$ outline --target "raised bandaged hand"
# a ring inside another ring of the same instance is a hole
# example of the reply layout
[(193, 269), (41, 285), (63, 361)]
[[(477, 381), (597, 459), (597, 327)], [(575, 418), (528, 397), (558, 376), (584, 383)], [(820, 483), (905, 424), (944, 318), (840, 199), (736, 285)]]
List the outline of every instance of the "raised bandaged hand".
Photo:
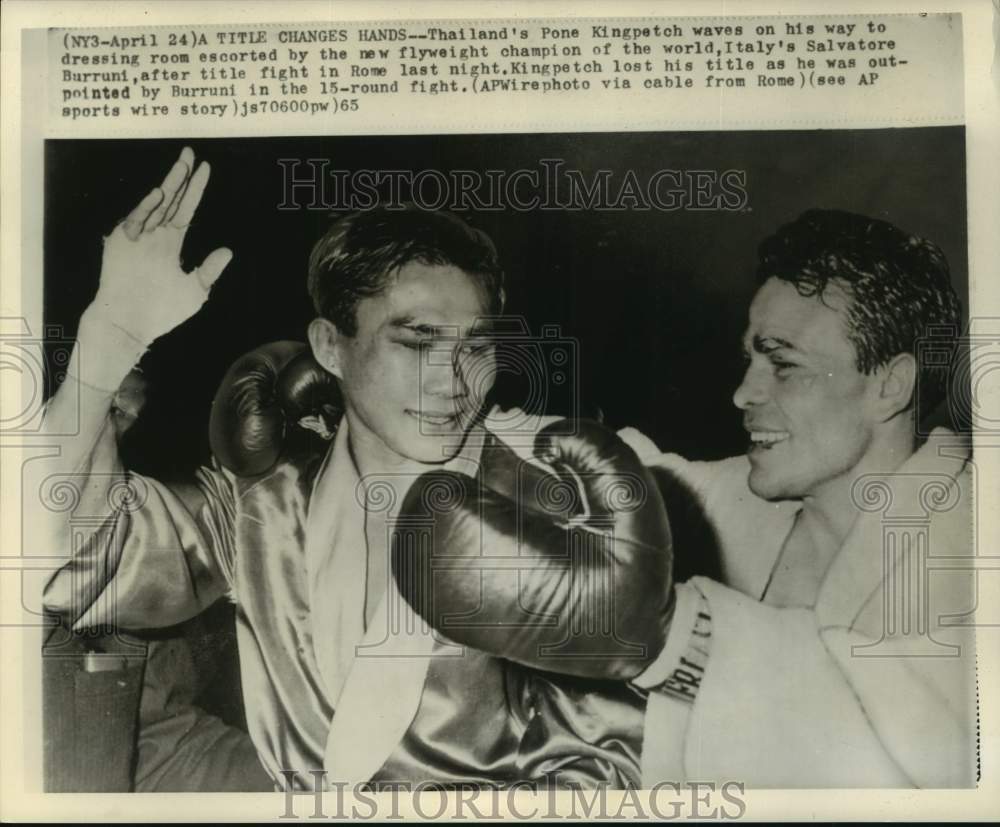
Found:
[(199, 267), (188, 273), (181, 267), (180, 254), (186, 233), (200, 202), (210, 175), (209, 165), (203, 162), (195, 169), (194, 151), (185, 147), (161, 184), (150, 191), (105, 240), (99, 288), (91, 309), (145, 346), (196, 314), (207, 299), (209, 290), (232, 258), (232, 251), (220, 247), (208, 255)]

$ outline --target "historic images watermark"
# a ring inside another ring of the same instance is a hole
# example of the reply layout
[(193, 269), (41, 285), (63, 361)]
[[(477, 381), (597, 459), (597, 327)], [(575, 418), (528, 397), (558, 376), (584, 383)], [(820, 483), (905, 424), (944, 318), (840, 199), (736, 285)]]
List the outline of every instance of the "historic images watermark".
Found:
[[(507, 546), (495, 547), (486, 541), (465, 556), (455, 555), (440, 539), (446, 532), (439, 524), (461, 510), (482, 514), (494, 494), (480, 477), (460, 486), (455, 476), (444, 476), (422, 486), (418, 505), (410, 504), (408, 513), (400, 515), (400, 494), (417, 480), (413, 475), (373, 474), (360, 479), (355, 494), (358, 505), (370, 513), (385, 515), (385, 546), (391, 558), (385, 567), (387, 579), (395, 577), (404, 591), (422, 595), (414, 613), (405, 610), (401, 595), (387, 582), (387, 595), (376, 620), (383, 637), (375, 644), (357, 646), (358, 657), (392, 657), (406, 654), (407, 649), (397, 649), (400, 634), (422, 633), (434, 636), (438, 644), (430, 657), (460, 657), (465, 650), (447, 637), (460, 629), (489, 630), (491, 634), (521, 633), (533, 628), (544, 634), (535, 647), (534, 658), (557, 672), (567, 660), (646, 661), (657, 653), (625, 633), (618, 614), (629, 610), (627, 599), (620, 593), (615, 567), (616, 517), (642, 509), (651, 495), (644, 480), (634, 472), (588, 473), (559, 468), (556, 473), (540, 475), (534, 463), (519, 458), (511, 475), (518, 497), (507, 501), (517, 536)], [(566, 609), (543, 612), (515, 600), (498, 618), (490, 594), (521, 595), (536, 570), (565, 581)], [(526, 539), (532, 521), (549, 520), (553, 526), (578, 527), (579, 531), (550, 532), (551, 545), (539, 553)], [(453, 589), (459, 580), (481, 599), (451, 613), (440, 608), (439, 600)], [(488, 451), (508, 449), (486, 445), (472, 472), (491, 461)], [(604, 496), (598, 502), (584, 492), (602, 488)]]
[[(955, 657), (960, 647), (935, 639), (934, 628), (1000, 626), (991, 607), (979, 605), (983, 579), (1000, 571), (1000, 558), (978, 545), (975, 515), (978, 511), (974, 460), (968, 480), (953, 480), (934, 473), (871, 474), (857, 479), (851, 493), (859, 513), (876, 517), (881, 523), (881, 547), (872, 550), (881, 557), (885, 578), (882, 637), (869, 645), (853, 647), (854, 657)], [(20, 622), (5, 614), (4, 625), (47, 625), (37, 595), (42, 577), (86, 551), (79, 544), (95, 530), (115, 547), (122, 543), (107, 514), (140, 512), (147, 495), (141, 478), (122, 473), (107, 483), (107, 499), (93, 515), (80, 506), (85, 479), (78, 475), (44, 473), (46, 445), (76, 434), (78, 421), (73, 416), (58, 433), (41, 426), (44, 401), (61, 381), (77, 396), (76, 379), (66, 373), (72, 342), (60, 329), (47, 328), (42, 336), (32, 336), (23, 319), (5, 319), (0, 347), (3, 369), (19, 374), (25, 391), (20, 398), (6, 398), (2, 413), (2, 435), (42, 451), (37, 460), (24, 460), (22, 471), (22, 538), (18, 556), (8, 555), (6, 569), (17, 568), (23, 580)], [(583, 414), (578, 391), (579, 343), (551, 325), (532, 335), (524, 318), (485, 319), (483, 329), (464, 336), (444, 334), (428, 338), (420, 370), (432, 370), (444, 359), (451, 375), (472, 383), (491, 383), (506, 372), (523, 379), (518, 405), (501, 412), (509, 442), (531, 449), (537, 427), (529, 411), (546, 408), (554, 388), (563, 389), (570, 423)], [(947, 372), (949, 413), (960, 441), (975, 433), (978, 447), (990, 451), (998, 441), (1000, 415), (983, 408), (981, 390), (1000, 362), (1000, 320), (976, 318), (964, 336), (934, 329), (916, 345), (919, 360)], [(599, 568), (572, 584), (586, 593), (583, 602), (602, 607), (594, 616), (602, 620), (600, 629), (581, 626), (578, 618), (543, 618), (532, 621), (566, 625), (570, 650), (574, 640), (600, 635), (614, 644), (614, 658), (632, 643), (619, 639), (614, 625), (615, 590), (612, 572)], [(578, 519), (590, 507), (581, 496), (581, 480), (545, 476), (540, 481), (519, 473), (535, 487), (532, 500), (547, 506), (554, 520)], [(934, 516), (961, 508), (968, 517), (968, 541), (963, 554), (940, 555), (943, 538), (937, 535)], [(973, 582), (968, 604), (936, 617), (933, 596), (942, 577), (967, 571)], [(114, 621), (115, 590), (81, 588), (95, 572), (81, 569), (75, 616), (90, 610)], [(503, 561), (486, 558), (461, 564), (480, 577), (515, 578), (535, 564), (529, 557)], [(576, 559), (615, 539), (611, 528), (594, 525), (594, 548), (560, 549), (556, 555), (570, 571)], [(427, 543), (434, 522), (432, 516), (408, 526), (387, 520), (386, 530), (412, 534), (413, 543)], [(31, 538), (45, 538), (44, 523), (49, 520), (65, 521), (70, 529), (69, 545), (58, 548)], [(386, 640), (408, 616), (432, 633), (443, 632), (386, 601)], [(380, 492), (398, 489), (384, 480), (365, 479), (366, 507), (378, 509)], [(391, 648), (376, 646), (357, 654), (365, 656), (393, 656)], [(429, 504), (429, 508), (454, 508), (454, 502), (448, 496)], [(454, 567), (457, 561), (433, 558), (432, 566)], [(102, 583), (112, 579), (106, 571), (95, 578)], [(383, 508), (391, 512), (395, 498)], [(487, 360), (483, 348), (494, 354)]]
[[(881, 591), (882, 635), (877, 641), (851, 649), (854, 657), (959, 657), (963, 646), (973, 644), (973, 635), (941, 640), (942, 631), (1000, 626), (996, 608), (980, 601), (983, 577), (1000, 573), (1000, 556), (979, 543), (980, 488), (974, 455), (967, 463), (968, 472), (956, 478), (936, 471), (866, 474), (855, 481), (851, 494), (859, 513), (877, 516), (881, 531), (879, 550), (885, 580)], [(964, 334), (949, 326), (933, 326), (914, 345), (919, 364), (915, 419), (917, 439), (935, 439), (939, 457), (964, 455), (973, 436), (978, 452), (1000, 448), (1000, 412), (989, 408), (990, 395), (984, 391), (1000, 370), (1000, 318), (974, 317)], [(947, 388), (947, 415), (953, 433), (944, 436), (929, 426), (935, 412), (921, 409), (920, 381), (934, 381), (933, 372), (942, 377)], [(936, 598), (956, 590), (956, 585), (967, 598), (941, 606)], [(939, 517), (955, 511), (958, 518), (946, 522)], [(946, 535), (948, 531), (963, 531), (960, 537)]]
[[(3, 404), (0, 408), (0, 437), (21, 437), (40, 434), (42, 428), (42, 419), (45, 401), (65, 379), (75, 339), (67, 336), (60, 325), (47, 325), (39, 336), (23, 317), (1, 317), (0, 322), (0, 368), (8, 377), (20, 382), (19, 394), (4, 394)], [(75, 433), (77, 423), (75, 418), (70, 425), (72, 429), (68, 435)], [(78, 389), (74, 384), (68, 389), (76, 394)]]
[[(280, 819), (399, 820), (405, 818), (403, 808), (424, 820), (454, 819), (497, 820), (576, 819), (612, 820), (641, 819), (673, 820), (685, 818), (707, 820), (737, 820), (746, 815), (745, 786), (741, 781), (660, 781), (643, 792), (632, 786), (620, 790), (603, 783), (587, 790), (569, 780), (562, 780), (556, 770), (538, 780), (526, 780), (505, 784), (468, 784), (444, 785), (431, 781), (418, 783), (383, 781), (351, 785), (341, 781), (331, 781), (324, 770), (301, 771), (284, 769), (284, 808)], [(313, 790), (296, 790), (293, 786), (296, 778), (313, 777)]]
[(642, 177), (633, 170), (600, 169), (590, 172), (568, 167), (563, 159), (540, 158), (537, 167), (516, 169), (420, 169), (337, 169), (328, 158), (282, 158), (278, 160), (280, 175), (278, 210), (364, 210), (379, 206), (398, 210), (407, 202), (427, 210), (484, 211), (587, 210), (610, 211), (740, 211), (749, 208), (747, 173), (739, 169), (660, 169)]
[[(580, 377), (580, 340), (563, 333), (559, 325), (544, 324), (533, 334), (527, 318), (520, 316), (479, 317), (467, 333), (456, 329), (438, 328), (421, 337), (417, 343), (421, 356), (418, 369), (422, 409), (433, 410), (440, 405), (439, 397), (460, 401), (484, 399), (502, 383), (503, 404), (494, 406), (490, 416), (491, 427), (501, 433), (508, 444), (532, 448), (540, 413), (557, 411), (575, 429), (574, 423), (581, 418), (596, 418), (599, 412), (587, 409), (581, 396)], [(419, 423), (422, 434), (442, 433), (444, 423), (423, 420)]]

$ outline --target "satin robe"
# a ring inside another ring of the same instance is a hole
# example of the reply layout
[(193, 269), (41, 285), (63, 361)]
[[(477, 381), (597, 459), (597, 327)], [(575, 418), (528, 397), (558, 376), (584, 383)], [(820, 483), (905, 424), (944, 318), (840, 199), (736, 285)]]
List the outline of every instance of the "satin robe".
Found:
[[(198, 613), (227, 591), (235, 603), (243, 690), (250, 733), (261, 761), (278, 788), (313, 789), (318, 777), (325, 783), (506, 784), (521, 781), (619, 788), (639, 783), (646, 694), (633, 686), (541, 673), (452, 643), (426, 626), (402, 599), (389, 575), (371, 625), (365, 626), (366, 547), (386, 542), (395, 504), (380, 485), (361, 481), (349, 451), (344, 423), (329, 450), (283, 457), (271, 471), (258, 478), (239, 478), (217, 467), (200, 469), (195, 486), (171, 486), (126, 472), (120, 465), (109, 425), (95, 444), (77, 505), (63, 536), (86, 527), (72, 558), (53, 575), (45, 589), (45, 604), (79, 629), (109, 623), (124, 629), (172, 625)], [(487, 430), (477, 428), (452, 466), (483, 475), (498, 490), (512, 491), (515, 455)], [(127, 481), (133, 496), (117, 497)]]

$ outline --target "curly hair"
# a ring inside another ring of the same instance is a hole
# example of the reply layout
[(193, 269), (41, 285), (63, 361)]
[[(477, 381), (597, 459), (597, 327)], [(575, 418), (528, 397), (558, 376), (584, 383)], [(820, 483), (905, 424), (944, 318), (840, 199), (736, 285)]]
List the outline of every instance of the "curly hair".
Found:
[(357, 333), (356, 308), (361, 299), (380, 295), (400, 268), (413, 261), (431, 265), (449, 265), (457, 267), (479, 283), (486, 297), (489, 315), (501, 312), (504, 301), (504, 277), (493, 241), (483, 232), (471, 227), (455, 215), (441, 211), (429, 211), (407, 204), (401, 209), (378, 208), (349, 214), (334, 222), (313, 248), (309, 262), (308, 288), (317, 314), (331, 321), (346, 335), (353, 336)]
[[(855, 348), (857, 370), (868, 375), (902, 352), (916, 355), (917, 341), (931, 332), (949, 329), (957, 335), (960, 321), (960, 302), (951, 282), (949, 265), (941, 249), (934, 243), (901, 230), (889, 222), (838, 210), (808, 210), (759, 244), (758, 283), (776, 278), (793, 284), (801, 295), (822, 297), (831, 282), (845, 291), (851, 300), (845, 312), (849, 340)], [(947, 365), (918, 365), (919, 410), (926, 413), (946, 397)]]

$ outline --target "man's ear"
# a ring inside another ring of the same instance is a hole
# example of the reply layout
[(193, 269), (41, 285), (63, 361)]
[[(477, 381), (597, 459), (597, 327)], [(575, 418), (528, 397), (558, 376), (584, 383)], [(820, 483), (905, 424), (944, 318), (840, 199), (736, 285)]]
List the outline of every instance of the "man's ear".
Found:
[(901, 353), (877, 370), (881, 380), (879, 387), (878, 408), (884, 422), (911, 407), (914, 401), (917, 371), (916, 359), (913, 354)]
[(322, 317), (317, 317), (308, 326), (308, 338), (314, 358), (321, 366), (339, 379), (343, 379), (342, 370), (338, 357), (341, 334), (334, 323)]

